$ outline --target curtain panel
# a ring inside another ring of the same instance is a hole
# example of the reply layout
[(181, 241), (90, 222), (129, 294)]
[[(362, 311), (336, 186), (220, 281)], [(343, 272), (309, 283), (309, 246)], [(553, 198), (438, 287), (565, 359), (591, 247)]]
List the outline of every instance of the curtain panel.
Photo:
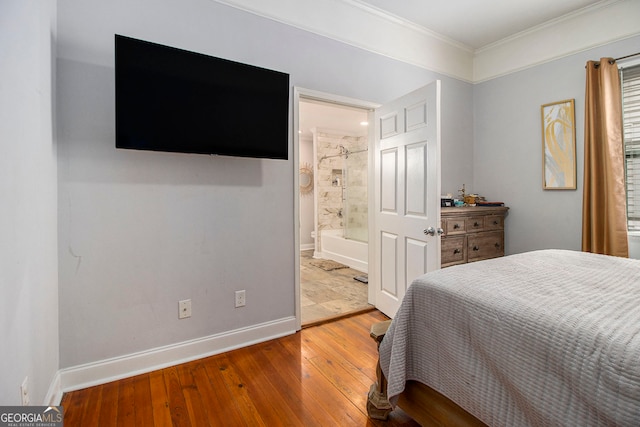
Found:
[(602, 58), (599, 62), (589, 61), (586, 66), (585, 125), (582, 242), (582, 251), (625, 257), (628, 257), (628, 248), (624, 162), (621, 92), (619, 72), (614, 58)]

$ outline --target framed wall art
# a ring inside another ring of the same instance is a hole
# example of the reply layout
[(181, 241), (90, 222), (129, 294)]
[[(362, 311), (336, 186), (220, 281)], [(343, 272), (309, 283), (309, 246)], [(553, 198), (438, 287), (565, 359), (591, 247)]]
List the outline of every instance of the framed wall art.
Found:
[(541, 106), (542, 126), (543, 176), (543, 188), (547, 190), (576, 190), (576, 153), (575, 130), (575, 114), (574, 99), (545, 104)]

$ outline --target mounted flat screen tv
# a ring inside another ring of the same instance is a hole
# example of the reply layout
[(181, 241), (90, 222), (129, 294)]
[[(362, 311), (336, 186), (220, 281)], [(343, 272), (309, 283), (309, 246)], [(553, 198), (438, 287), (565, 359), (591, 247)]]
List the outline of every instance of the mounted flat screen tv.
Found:
[(288, 159), (289, 78), (288, 74), (119, 35), (115, 35), (115, 102), (116, 148), (280, 159)]

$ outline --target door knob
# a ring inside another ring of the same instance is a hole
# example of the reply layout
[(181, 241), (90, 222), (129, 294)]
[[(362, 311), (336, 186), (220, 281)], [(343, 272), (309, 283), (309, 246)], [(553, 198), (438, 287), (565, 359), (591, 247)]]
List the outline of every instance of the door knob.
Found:
[(445, 231), (441, 228), (438, 228), (436, 229), (433, 227), (428, 227), (427, 229), (423, 230), (424, 234), (427, 235), (435, 236), (436, 232), (438, 235), (442, 235), (444, 232)]

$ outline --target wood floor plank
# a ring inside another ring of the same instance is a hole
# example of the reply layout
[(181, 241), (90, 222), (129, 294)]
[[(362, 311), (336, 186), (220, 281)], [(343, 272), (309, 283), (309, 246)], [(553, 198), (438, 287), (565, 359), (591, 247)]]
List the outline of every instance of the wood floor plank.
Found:
[(119, 382), (118, 401), (117, 406), (118, 410), (117, 415), (117, 427), (135, 427), (136, 425), (135, 421), (134, 380), (133, 378), (127, 378), (120, 381)]
[(154, 371), (149, 374), (149, 385), (151, 400), (151, 409), (153, 413), (154, 427), (168, 427), (172, 426), (171, 414), (169, 406), (169, 401), (166, 389), (163, 371)]
[(388, 319), (381, 312), (374, 311), (303, 329), (298, 333), (267, 342), (110, 383), (65, 394), (61, 403), (65, 411), (65, 427), (94, 425), (115, 426), (139, 425), (160, 427), (177, 426), (270, 426), (325, 426), (414, 427), (418, 425), (401, 411), (394, 411), (387, 422), (371, 420), (366, 416), (366, 399), (369, 388), (375, 379), (375, 367), (377, 360), (377, 347), (369, 335), (370, 325)]
[(73, 425), (81, 425), (82, 417), (85, 412), (85, 408), (87, 404), (88, 389), (84, 389), (68, 393), (65, 393), (61, 403), (64, 409), (64, 423), (70, 423)]
[[(378, 317), (371, 317), (371, 320), (366, 322), (358, 321), (353, 318), (348, 318), (341, 322), (335, 322), (327, 325), (326, 329), (334, 331), (339, 336), (344, 337), (349, 337), (349, 347), (354, 347), (353, 344), (358, 343), (356, 347), (365, 346), (369, 347), (372, 349), (378, 348), (375, 342), (370, 336), (370, 332), (371, 324), (387, 320), (386, 315), (381, 319)], [(363, 357), (377, 357), (377, 350), (374, 355), (371, 351), (362, 352)], [(362, 333), (350, 335), (350, 331), (356, 329), (360, 329)]]
[(171, 367), (163, 370), (168, 399), (169, 407), (171, 415), (172, 425), (176, 427), (191, 427), (192, 425), (188, 412), (185, 398), (178, 376), (176, 367)]
[[(302, 363), (300, 359), (300, 340), (286, 340), (278, 340), (278, 344), (285, 353), (289, 353), (287, 359), (294, 361), (291, 363), (285, 363), (280, 365), (282, 374), (285, 378), (291, 384), (299, 385), (301, 393), (301, 399), (308, 409), (313, 418), (319, 420), (321, 426), (328, 425), (327, 420), (333, 420), (332, 425), (343, 425), (341, 416), (336, 417), (335, 414), (340, 414), (345, 411), (342, 409), (343, 399), (337, 399), (333, 393), (327, 393), (327, 388), (332, 386), (323, 375), (316, 369), (306, 363)], [(270, 361), (274, 364), (279, 363), (276, 361)]]
[[(242, 382), (245, 390), (251, 399), (252, 403), (258, 407), (270, 407), (270, 411), (266, 412), (261, 412), (260, 416), (267, 426), (289, 426), (300, 425), (301, 421), (298, 416), (289, 406), (287, 401), (269, 379), (269, 374), (270, 366), (259, 365), (255, 358), (262, 350), (262, 346), (258, 345), (250, 349), (244, 349), (233, 352), (229, 354), (230, 361), (238, 372), (243, 372)], [(299, 400), (297, 396), (293, 399)]]
[(367, 370), (377, 362), (377, 346), (373, 340), (369, 339), (370, 342), (358, 342), (355, 346), (353, 341), (347, 342), (341, 337), (340, 333), (324, 327), (323, 329), (318, 331), (317, 340), (313, 343), (318, 345), (327, 353), (333, 357), (346, 362), (352, 365), (362, 372), (362, 368)]
[(373, 372), (370, 368), (375, 365), (377, 358), (373, 359), (369, 359), (365, 357), (366, 352), (362, 351), (371, 345), (370, 352), (376, 347), (373, 341), (362, 346), (354, 346), (343, 341), (340, 337), (335, 334), (330, 332), (326, 327), (318, 330), (316, 334), (307, 344), (316, 347), (318, 356), (325, 358), (331, 364), (336, 364), (364, 384), (371, 384), (376, 375), (368, 375), (362, 371), (365, 369), (370, 374)]
[(84, 425), (99, 426), (99, 418), (102, 407), (102, 403), (103, 401), (102, 397), (103, 387), (92, 387), (87, 389), (88, 393), (86, 398), (85, 409), (83, 413), (82, 420), (82, 424)]
[(366, 408), (366, 394), (363, 392), (367, 389), (367, 385), (360, 382), (351, 376), (348, 370), (331, 360), (323, 357), (316, 357), (309, 361), (329, 380), (333, 387), (358, 408)]
[(210, 426), (209, 419), (210, 419), (207, 408), (203, 403), (201, 395), (199, 391), (193, 375), (194, 364), (184, 364), (176, 367), (178, 376), (183, 392), (188, 413), (192, 424), (199, 427), (205, 427)]
[[(336, 390), (334, 386), (326, 376), (306, 358), (303, 358), (299, 365), (301, 386), (311, 394), (324, 413), (322, 420), (324, 421), (323, 425), (338, 425), (342, 426), (361, 425), (368, 420), (361, 410), (355, 406)], [(311, 349), (307, 346), (308, 339), (305, 337), (303, 345), (293, 346), (291, 342), (285, 341), (280, 342), (289, 349), (294, 357), (300, 353), (301, 348)], [(312, 357), (317, 357), (314, 352)]]
[(221, 367), (219, 371), (225, 385), (229, 391), (235, 404), (238, 405), (240, 412), (248, 425), (263, 426), (269, 426), (263, 420), (259, 408), (257, 408), (246, 389), (241, 375), (235, 368), (229, 357), (234, 352), (230, 352), (220, 356)]
[(133, 378), (134, 399), (135, 421), (135, 426), (154, 425), (154, 417), (152, 407), (149, 403), (151, 400), (151, 395), (149, 375), (139, 375)]
[(194, 375), (195, 381), (204, 403), (208, 408), (209, 421), (212, 426), (224, 425), (225, 424), (237, 426), (244, 426), (248, 425), (242, 415), (241, 410), (236, 403), (221, 374), (220, 357), (211, 357), (203, 360), (194, 367)]
[[(119, 400), (119, 382), (115, 381), (96, 387), (102, 389), (101, 396), (102, 401), (100, 406), (99, 417), (99, 421), (98, 425), (101, 427), (112, 427), (117, 426), (118, 400)], [(67, 424), (66, 415), (63, 423)], [(76, 424), (68, 423), (72, 426)], [(86, 417), (89, 414), (85, 414)]]
[(324, 415), (318, 408), (318, 401), (300, 384), (301, 376), (292, 373), (289, 368), (300, 370), (295, 358), (290, 356), (287, 350), (276, 341), (264, 346), (258, 352), (254, 353), (254, 359), (257, 366), (263, 367), (266, 378), (272, 385), (274, 389), (274, 395), (278, 395), (294, 416), (297, 424), (311, 427), (323, 425)]

